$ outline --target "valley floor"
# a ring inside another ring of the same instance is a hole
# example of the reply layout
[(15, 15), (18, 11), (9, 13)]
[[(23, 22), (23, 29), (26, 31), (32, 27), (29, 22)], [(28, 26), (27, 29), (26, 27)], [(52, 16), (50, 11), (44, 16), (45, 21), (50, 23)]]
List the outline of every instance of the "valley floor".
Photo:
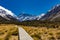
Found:
[[(28, 33), (29, 33), (34, 40), (60, 40), (60, 27), (58, 28), (53, 28), (41, 27), (37, 27), (29, 26), (25, 26), (17, 25), (24, 28), (27, 32)], [(18, 40), (18, 27), (17, 29), (16, 25), (12, 24), (0, 24), (0, 40)]]

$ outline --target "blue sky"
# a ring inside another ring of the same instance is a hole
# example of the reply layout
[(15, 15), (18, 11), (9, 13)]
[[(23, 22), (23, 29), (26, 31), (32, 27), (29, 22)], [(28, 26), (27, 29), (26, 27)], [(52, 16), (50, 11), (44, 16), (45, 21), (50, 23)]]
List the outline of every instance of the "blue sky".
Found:
[(41, 13), (45, 13), (49, 10), (54, 6), (58, 4), (60, 4), (60, 0), (0, 0), (0, 5), (10, 10), (17, 15), (21, 13), (22, 12), (23, 12), (34, 15), (40, 15)]

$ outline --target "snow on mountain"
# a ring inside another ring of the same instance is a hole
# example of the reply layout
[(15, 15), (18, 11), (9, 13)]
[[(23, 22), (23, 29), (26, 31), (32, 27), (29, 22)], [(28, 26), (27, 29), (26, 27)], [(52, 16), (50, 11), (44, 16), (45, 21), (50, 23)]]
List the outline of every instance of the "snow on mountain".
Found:
[(19, 17), (17, 17), (14, 13), (7, 9), (1, 6), (0, 7), (0, 17), (4, 18), (5, 19), (10, 21), (11, 20), (16, 20), (21, 21), (34, 20), (38, 20), (45, 14), (42, 14), (38, 16), (32, 15), (25, 13), (20, 13)]
[(59, 20), (60, 22), (60, 4), (59, 4), (55, 6), (50, 10), (49, 10), (44, 14), (43, 12), (42, 14), (37, 16), (26, 14), (19, 15), (21, 16), (19, 17), (21, 21), (22, 19), (22, 21), (29, 20), (44, 20), (42, 21), (47, 20), (52, 21), (57, 20), (55, 21)]
[(19, 18), (20, 21), (24, 21), (31, 20), (39, 20), (39, 19), (46, 14), (42, 13), (42, 14), (38, 16), (32, 15), (25, 13), (20, 13)]
[(0, 17), (6, 19), (7, 20), (11, 20), (9, 21), (14, 20), (18, 20), (18, 17), (13, 13), (9, 10), (1, 6), (0, 7)]
[(45, 14), (47, 15), (45, 15), (40, 19), (43, 20), (48, 20), (52, 21), (56, 20), (57, 17), (59, 20), (60, 16), (60, 4), (59, 4), (55, 6), (50, 10)]
[(37, 16), (37, 20), (41, 20), (39, 19), (41, 18), (46, 14), (42, 13), (41, 15)]
[(36, 16), (24, 13), (20, 13), (19, 18), (20, 21), (24, 21), (31, 20), (35, 20), (36, 18)]
[(8, 14), (12, 16), (14, 15), (12, 12), (5, 8), (1, 6), (0, 7), (0, 11), (3, 10), (1, 11), (6, 11), (6, 14)]

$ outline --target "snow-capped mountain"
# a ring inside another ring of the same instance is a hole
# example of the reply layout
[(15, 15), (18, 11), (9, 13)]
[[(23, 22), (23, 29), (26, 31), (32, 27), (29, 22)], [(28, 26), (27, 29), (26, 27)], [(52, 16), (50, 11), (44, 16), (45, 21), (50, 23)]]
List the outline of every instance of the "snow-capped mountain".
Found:
[(17, 21), (18, 19), (18, 17), (13, 13), (9, 10), (4, 8), (5, 7), (0, 6), (0, 21), (4, 20), (13, 21)]
[(41, 18), (46, 14), (44, 13), (40, 14), (38, 17), (37, 15), (37, 20), (41, 20), (39, 19)]
[(21, 21), (34, 20), (38, 20), (45, 14), (42, 14), (38, 16), (32, 15), (25, 13), (20, 13), (20, 15), (18, 17), (13, 13), (9, 10), (1, 6), (0, 7), (0, 21), (4, 20), (5, 22), (5, 20), (12, 21), (17, 21), (21, 22)]
[(41, 20), (39, 19), (46, 14), (42, 13), (42, 14), (37, 16), (28, 14), (26, 13), (20, 13), (19, 18), (20, 21), (24, 21), (31, 20)]
[(56, 21), (60, 19), (60, 5), (59, 4), (55, 6), (50, 10), (46, 13), (47, 14), (43, 16), (40, 20), (47, 20), (54, 21), (55, 20)]
[(35, 20), (36, 18), (36, 16), (25, 13), (20, 13), (19, 18), (20, 21), (24, 21), (31, 20)]
[(45, 21), (43, 20), (55, 21), (60, 21), (60, 5), (57, 5), (55, 6), (50, 10), (46, 13), (42, 13), (42, 14), (37, 16), (28, 14), (26, 13), (20, 13), (18, 17), (13, 13), (9, 10), (4, 8), (5, 7), (0, 6), (0, 20), (4, 20), (13, 21), (20, 21), (21, 23), (21, 21), (34, 20), (41, 20)]

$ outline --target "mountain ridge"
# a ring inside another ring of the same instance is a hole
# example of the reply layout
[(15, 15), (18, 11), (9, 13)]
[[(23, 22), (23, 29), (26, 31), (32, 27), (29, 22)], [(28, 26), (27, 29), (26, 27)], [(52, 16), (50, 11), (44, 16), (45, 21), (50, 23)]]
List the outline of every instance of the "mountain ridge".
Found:
[[(7, 22), (7, 21), (13, 22), (13, 21), (18, 21), (18, 17), (13, 13), (10, 10), (6, 9), (4, 7), (0, 6), (0, 22), (2, 21), (2, 22), (4, 21), (4, 22)], [(5, 20), (5, 21), (4, 20)]]
[(9, 20), (10, 22), (10, 20), (22, 22), (23, 21), (30, 21), (35, 20), (46, 21), (44, 20), (51, 21), (59, 21), (60, 19), (59, 20), (60, 16), (60, 4), (53, 7), (53, 8), (45, 13), (43, 13), (39, 15), (35, 16), (36, 15), (32, 15), (25, 13), (20, 13), (19, 16), (17, 16), (12, 12), (10, 10), (3, 8), (5, 7), (0, 6), (0, 18), (4, 19), (3, 18), (6, 20)]
[[(40, 20), (44, 20), (43, 21), (45, 20), (54, 21), (55, 18), (59, 18), (54, 16), (58, 16), (60, 13), (60, 5), (57, 5), (55, 6), (43, 16)], [(57, 21), (56, 19), (55, 21)]]

